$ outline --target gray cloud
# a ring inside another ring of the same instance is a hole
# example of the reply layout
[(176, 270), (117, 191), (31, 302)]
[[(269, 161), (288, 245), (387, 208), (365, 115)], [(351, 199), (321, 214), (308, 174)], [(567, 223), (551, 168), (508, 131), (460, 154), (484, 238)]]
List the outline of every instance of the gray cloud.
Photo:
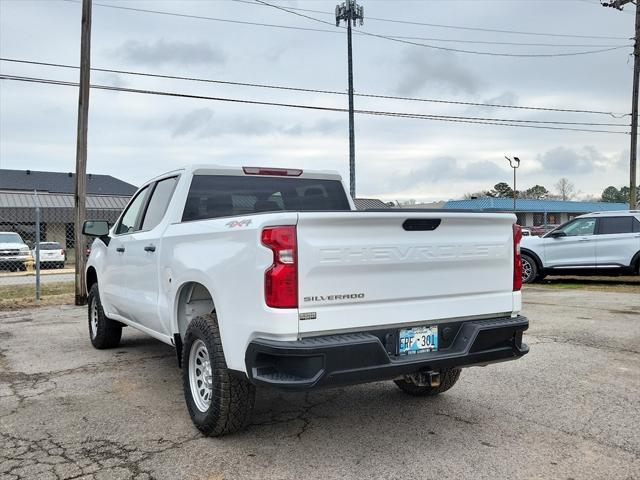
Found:
[(564, 147), (558, 147), (537, 156), (537, 159), (541, 164), (544, 170), (550, 173), (569, 174), (581, 174), (593, 172), (596, 167), (610, 165), (610, 159), (592, 146), (586, 146), (579, 150), (575, 150)]
[(283, 133), (290, 135), (317, 134), (326, 135), (335, 133), (346, 124), (345, 122), (334, 120), (322, 119), (310, 124), (298, 124), (286, 127), (280, 131)]
[(481, 89), (483, 83), (465, 64), (461, 63), (457, 56), (448, 52), (433, 52), (415, 48), (405, 50), (400, 60), (399, 72), (400, 80), (396, 88), (397, 93), (403, 95), (410, 95), (418, 93), (426, 87), (436, 88), (438, 92), (447, 91), (454, 93), (475, 93)]
[(630, 151), (628, 150), (624, 150), (622, 151), (621, 151), (616, 162), (616, 166), (620, 169), (628, 171), (630, 162)]
[[(213, 110), (208, 108), (200, 108), (183, 115), (173, 115), (159, 126), (164, 127), (169, 126), (172, 137), (191, 135), (197, 138), (217, 137), (223, 135), (240, 135), (259, 136), (271, 134), (281, 134), (295, 136), (316, 134), (329, 135), (334, 133), (343, 126), (343, 122), (325, 119), (321, 119), (312, 123), (300, 123), (289, 125), (279, 125), (268, 120), (256, 117), (224, 117), (216, 116)], [(159, 124), (150, 124), (151, 128)]]
[(128, 63), (147, 66), (155, 66), (168, 64), (177, 65), (212, 64), (224, 64), (226, 60), (226, 55), (221, 49), (215, 48), (206, 42), (186, 42), (174, 40), (166, 40), (162, 38), (154, 42), (149, 43), (129, 40), (114, 50), (113, 54)]
[(196, 134), (207, 126), (213, 115), (213, 110), (206, 108), (200, 108), (192, 111), (181, 117), (173, 116), (168, 121), (169, 125), (171, 125), (172, 137), (177, 137), (187, 135), (192, 133)]
[(462, 181), (471, 180), (475, 181), (492, 180), (503, 177), (506, 172), (495, 163), (491, 161), (476, 161), (468, 162), (460, 161), (455, 158), (447, 156), (433, 158), (427, 161), (424, 166), (411, 170), (407, 173), (390, 179), (395, 188), (409, 189), (424, 184), (441, 182), (442, 181)]
[(483, 103), (489, 104), (512, 105), (516, 105), (518, 102), (518, 96), (514, 93), (510, 91), (505, 92), (496, 96), (483, 100)]

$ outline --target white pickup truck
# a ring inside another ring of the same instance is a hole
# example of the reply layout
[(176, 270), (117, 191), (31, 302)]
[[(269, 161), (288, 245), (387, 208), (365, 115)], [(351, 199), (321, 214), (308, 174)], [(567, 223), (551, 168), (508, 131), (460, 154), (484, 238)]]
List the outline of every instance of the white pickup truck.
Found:
[(485, 214), (443, 211), (356, 211), (339, 175), (331, 172), (249, 167), (192, 166), (162, 175), (141, 186), (113, 227), (99, 221), (86, 221), (82, 232), (95, 237), (86, 271), (90, 340), (96, 348), (117, 347), (123, 326), (129, 325), (175, 347), (182, 370), (186, 403), (194, 424), (206, 435), (222, 435), (243, 428), (251, 417), (256, 385), (298, 390), (392, 379), (408, 395), (431, 396), (449, 389), (457, 382), (461, 368), (515, 359), (529, 352), (521, 337), (529, 321), (520, 315), (522, 274), (519, 247), (521, 234), (512, 214)]

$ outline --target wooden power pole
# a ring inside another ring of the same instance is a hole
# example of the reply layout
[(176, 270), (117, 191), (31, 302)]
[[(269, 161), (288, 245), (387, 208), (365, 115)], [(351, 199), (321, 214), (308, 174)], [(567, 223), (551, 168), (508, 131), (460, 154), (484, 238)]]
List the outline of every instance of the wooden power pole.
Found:
[(638, 133), (638, 108), (640, 76), (640, 45), (639, 41), (640, 31), (640, 9), (636, 4), (635, 27), (634, 56), (633, 87), (632, 104), (631, 148), (630, 146), (630, 184), (629, 201), (630, 209), (635, 209), (637, 205), (638, 194), (637, 189), (637, 155)]
[(91, 20), (92, 0), (83, 0), (82, 5), (80, 74), (77, 132), (76, 167), (74, 239), (75, 249), (75, 305), (86, 305), (87, 295), (85, 273), (86, 258), (84, 250), (84, 239), (82, 233), (82, 226), (86, 216), (86, 173), (87, 151), (88, 115), (90, 83), (90, 55), (91, 33)]
[[(634, 58), (632, 104), (631, 138), (630, 155), (629, 208), (633, 209), (637, 208), (638, 203), (637, 176), (637, 155), (638, 133), (638, 107), (640, 80), (640, 44), (639, 40), (640, 34), (640, 7), (636, 5), (634, 47)], [(603, 6), (610, 7), (622, 10), (625, 5), (636, 2), (632, 0), (617, 0), (607, 3), (603, 3)]]

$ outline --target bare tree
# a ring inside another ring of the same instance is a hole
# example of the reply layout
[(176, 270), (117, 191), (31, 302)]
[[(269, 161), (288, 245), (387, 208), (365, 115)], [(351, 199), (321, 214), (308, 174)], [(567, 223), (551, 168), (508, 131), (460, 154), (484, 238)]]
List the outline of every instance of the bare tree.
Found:
[(562, 177), (555, 185), (555, 188), (559, 196), (563, 200), (569, 200), (575, 196), (575, 187), (573, 183), (569, 181), (566, 177)]

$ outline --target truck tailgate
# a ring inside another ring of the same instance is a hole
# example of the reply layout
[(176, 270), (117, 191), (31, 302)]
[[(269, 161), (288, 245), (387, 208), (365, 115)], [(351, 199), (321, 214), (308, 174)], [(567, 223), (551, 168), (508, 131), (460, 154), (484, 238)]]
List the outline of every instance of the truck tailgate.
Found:
[(442, 320), (508, 313), (514, 311), (513, 280), (513, 215), (446, 212), (391, 212), (299, 213), (297, 229), (298, 246), (299, 312), (299, 331), (301, 336), (340, 331), (373, 329), (396, 324), (435, 324)]

